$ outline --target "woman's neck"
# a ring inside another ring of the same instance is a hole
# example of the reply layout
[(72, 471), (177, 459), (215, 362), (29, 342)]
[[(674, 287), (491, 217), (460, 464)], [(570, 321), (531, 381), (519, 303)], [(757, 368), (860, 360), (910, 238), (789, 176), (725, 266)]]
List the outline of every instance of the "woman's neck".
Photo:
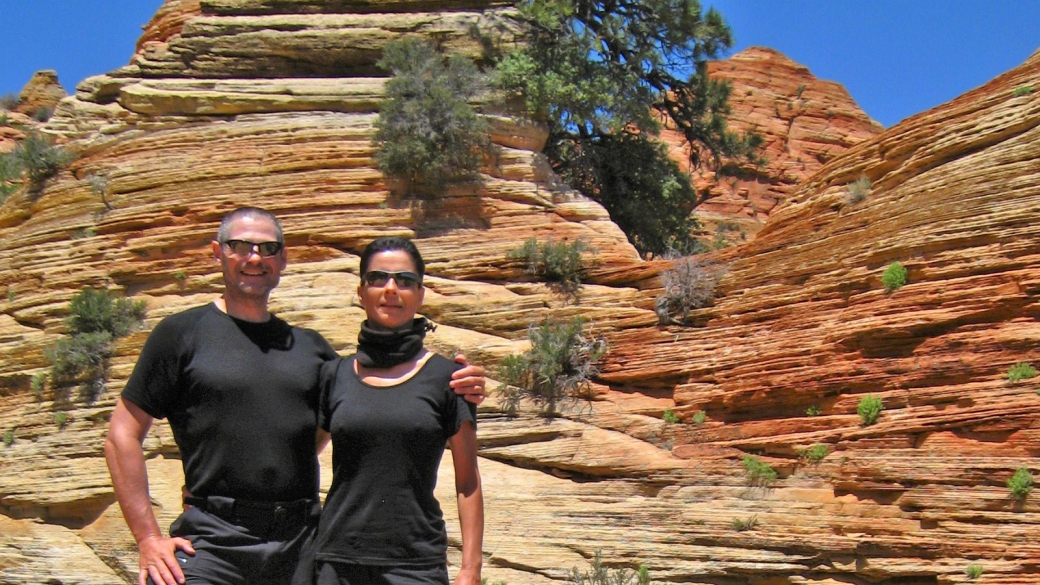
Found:
[(364, 383), (376, 386), (389, 386), (398, 384), (414, 376), (434, 354), (423, 348), (412, 360), (386, 368), (364, 367), (354, 359), (355, 371)]

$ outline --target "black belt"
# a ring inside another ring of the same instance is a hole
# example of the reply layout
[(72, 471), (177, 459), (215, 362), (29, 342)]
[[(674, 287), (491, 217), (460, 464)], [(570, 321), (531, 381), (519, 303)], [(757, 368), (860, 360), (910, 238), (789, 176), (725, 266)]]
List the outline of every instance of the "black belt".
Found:
[(184, 504), (192, 506), (211, 514), (230, 520), (238, 518), (264, 520), (287, 519), (307, 519), (315, 505), (315, 500), (309, 499), (303, 499), (283, 502), (255, 501), (219, 496), (185, 496), (183, 500)]

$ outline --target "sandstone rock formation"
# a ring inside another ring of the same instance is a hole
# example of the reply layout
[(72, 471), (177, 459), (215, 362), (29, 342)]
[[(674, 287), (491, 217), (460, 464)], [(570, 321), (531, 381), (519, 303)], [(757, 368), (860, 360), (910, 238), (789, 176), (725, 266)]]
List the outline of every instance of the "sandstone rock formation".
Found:
[(19, 101), (14, 111), (32, 116), (37, 114), (42, 109), (49, 111), (53, 110), (57, 105), (67, 94), (58, 79), (56, 71), (52, 70), (42, 70), (36, 72), (19, 94)]
[[(760, 229), (771, 213), (802, 181), (815, 173), (829, 160), (881, 132), (882, 126), (868, 117), (840, 84), (815, 78), (805, 66), (796, 63), (774, 50), (761, 47), (751, 47), (727, 59), (709, 63), (709, 72), (713, 77), (726, 80), (731, 86), (729, 127), (736, 132), (754, 132), (762, 136), (764, 143), (760, 154), (766, 161), (760, 166), (741, 164), (738, 176), (716, 178), (714, 173), (704, 169), (694, 170), (694, 184), (707, 195), (695, 213), (704, 225), (709, 240), (717, 236), (720, 243), (737, 243), (746, 240)], [(674, 159), (688, 169), (688, 156), (680, 135), (666, 126), (661, 138), (671, 145)]]
[[(722, 584), (960, 583), (973, 563), (990, 583), (1035, 583), (1040, 577), (1040, 499), (1011, 500), (1003, 482), (1020, 466), (1040, 477), (1040, 398), (1032, 381), (1009, 383), (1004, 374), (1013, 362), (1037, 362), (1038, 227), (1031, 214), (1040, 203), (1040, 97), (1015, 89), (1040, 86), (1040, 54), (991, 83), (851, 147), (790, 192), (752, 242), (716, 254), (729, 268), (714, 306), (694, 312), (696, 327), (659, 327), (653, 308), (666, 262), (642, 262), (599, 205), (551, 187), (537, 162), (540, 130), (492, 113), (499, 152), (478, 184), (459, 186), (435, 201), (405, 201), (374, 168), (370, 140), (383, 81), (367, 68), (380, 43), (403, 34), (433, 34), (464, 54), (475, 54), (462, 31), (472, 23), (508, 23), (509, 4), (458, 0), (382, 3), (341, 0), (171, 0), (156, 16), (132, 65), (82, 82), (46, 127), (80, 157), (35, 197), (19, 192), (0, 208), (0, 421), (0, 583), (132, 583), (137, 570), (133, 542), (118, 513), (101, 454), (106, 421), (148, 332), (120, 340), (105, 391), (97, 401), (48, 388), (35, 397), (29, 378), (47, 368), (42, 352), (62, 334), (66, 302), (84, 286), (104, 286), (149, 302), (148, 328), (167, 314), (212, 300), (221, 279), (205, 248), (222, 213), (245, 203), (267, 206), (285, 220), (291, 265), (273, 299), (273, 310), (290, 321), (319, 330), (341, 351), (351, 352), (362, 311), (354, 303), (358, 250), (376, 234), (416, 236), (430, 269), (425, 313), (441, 325), (428, 340), (442, 353), (459, 348), (486, 366), (523, 347), (527, 324), (583, 313), (612, 344), (593, 401), (570, 404), (562, 417), (547, 419), (527, 405), (511, 417), (494, 398), (480, 409), (481, 465), (487, 492), (486, 578), (515, 585), (563, 582), (598, 551), (615, 568), (647, 564), (655, 581)], [(579, 303), (565, 302), (505, 255), (530, 236), (588, 239), (599, 251)], [(167, 425), (158, 423), (146, 441), (153, 500), (164, 525), (179, 512), (180, 462)], [(879, 282), (883, 267), (897, 259), (909, 268), (909, 285), (887, 294)], [(862, 427), (855, 406), (868, 393), (881, 397), (885, 407), (877, 424)], [(742, 463), (750, 455), (775, 468), (777, 480), (749, 482)], [(866, 200), (849, 203), (846, 186), (862, 174), (873, 182)], [(798, 454), (818, 443), (829, 451), (817, 464)], [(459, 538), (451, 504), (445, 506), (453, 546)], [(451, 485), (451, 464), (442, 467), (441, 490)], [(679, 424), (662, 420), (666, 408), (678, 414)], [(323, 61), (335, 74), (315, 77)]]

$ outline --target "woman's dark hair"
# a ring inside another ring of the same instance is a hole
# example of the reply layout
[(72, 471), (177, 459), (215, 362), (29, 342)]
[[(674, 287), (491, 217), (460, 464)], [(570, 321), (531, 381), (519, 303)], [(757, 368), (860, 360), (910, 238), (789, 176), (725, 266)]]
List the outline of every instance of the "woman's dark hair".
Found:
[(425, 265), (419, 250), (411, 240), (403, 237), (380, 237), (368, 244), (362, 253), (360, 259), (360, 274), (363, 275), (367, 272), (372, 256), (380, 252), (401, 250), (406, 252), (411, 257), (420, 278), (423, 278), (425, 274)]

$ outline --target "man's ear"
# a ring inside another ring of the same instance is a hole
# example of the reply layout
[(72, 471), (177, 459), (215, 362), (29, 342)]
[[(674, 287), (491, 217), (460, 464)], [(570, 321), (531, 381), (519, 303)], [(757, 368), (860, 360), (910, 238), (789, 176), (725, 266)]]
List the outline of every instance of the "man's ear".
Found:
[(282, 249), (279, 251), (280, 263), (280, 270), (283, 271), (286, 269), (287, 265), (288, 253), (287, 248), (283, 245)]
[(214, 239), (211, 243), (211, 248), (215, 261), (219, 264), (221, 260), (221, 252), (222, 244)]

